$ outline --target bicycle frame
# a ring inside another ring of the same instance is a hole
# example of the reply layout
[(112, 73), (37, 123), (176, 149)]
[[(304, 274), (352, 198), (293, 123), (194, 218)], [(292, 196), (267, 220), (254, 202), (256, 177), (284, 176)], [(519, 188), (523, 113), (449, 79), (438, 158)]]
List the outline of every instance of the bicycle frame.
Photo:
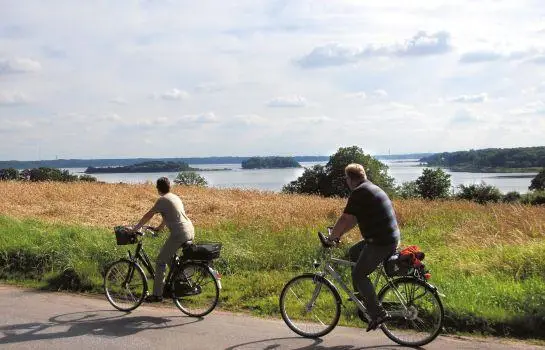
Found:
[[(332, 258), (330, 249), (324, 248), (323, 268), (324, 267), (323, 271), (317, 274), (323, 277), (330, 274), (332, 277), (348, 295), (350, 299), (355, 303), (357, 307), (370, 322), (370, 317), (365, 306), (360, 299), (358, 299), (352, 290), (347, 286), (342, 277), (335, 269), (332, 265), (342, 265), (354, 267), (357, 263), (346, 260), (336, 258)], [(387, 276), (381, 263), (376, 270), (377, 274), (374, 280), (373, 284), (375, 291), (382, 276), (385, 278), (387, 284), (389, 284), (396, 295), (401, 302), (406, 311), (407, 309), (407, 302), (403, 296), (399, 293), (393, 284), (391, 278)], [(310, 305), (312, 305), (319, 293), (320, 286), (318, 285), (315, 290)], [(317, 262), (313, 263), (316, 269), (321, 265)]]
[[(137, 244), (134, 255), (128, 249), (129, 260), (134, 263), (138, 265), (139, 260), (143, 266), (151, 277), (153, 280), (155, 277), (155, 271), (149, 257), (145, 251), (142, 242), (142, 238), (140, 238)], [(183, 265), (183, 261), (179, 264), (174, 263), (176, 255), (172, 257), (172, 262), (169, 266), (169, 271), (165, 280), (164, 288), (168, 288), (172, 279), (174, 275), (180, 271), (182, 272), (183, 278), (191, 284), (191, 283), (181, 267)], [(130, 269), (127, 276), (126, 282), (130, 281), (133, 276), (134, 270)], [(216, 273), (213, 274), (216, 276)]]

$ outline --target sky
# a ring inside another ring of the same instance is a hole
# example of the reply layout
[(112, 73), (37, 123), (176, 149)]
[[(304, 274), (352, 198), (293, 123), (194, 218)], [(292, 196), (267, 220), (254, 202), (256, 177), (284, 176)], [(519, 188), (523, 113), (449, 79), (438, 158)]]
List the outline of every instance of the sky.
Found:
[(26, 160), (81, 158), (182, 157), (280, 155), (331, 155), (340, 147), (357, 145), (370, 154), (456, 151), (492, 147), (545, 146), (545, 7), (540, 0), (459, 0), (455, 1), (263, 0), (226, 1), (144, 0), (89, 1), (77, 0), (0, 0), (0, 160)]

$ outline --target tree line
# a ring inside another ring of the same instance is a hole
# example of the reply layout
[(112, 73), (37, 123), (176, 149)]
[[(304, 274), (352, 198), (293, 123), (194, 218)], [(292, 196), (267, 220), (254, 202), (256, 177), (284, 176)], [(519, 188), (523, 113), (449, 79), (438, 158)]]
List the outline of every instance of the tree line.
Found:
[(70, 174), (68, 170), (62, 170), (55, 168), (43, 167), (20, 170), (13, 168), (0, 169), (0, 181), (24, 181), (39, 182), (48, 181), (71, 182), (79, 181), (94, 182), (98, 180), (94, 177), (86, 174), (80, 175)]
[(351, 163), (359, 163), (365, 168), (368, 179), (379, 186), (393, 198), (419, 198), (431, 200), (438, 199), (457, 199), (474, 201), (482, 204), (490, 202), (518, 202), (530, 204), (545, 204), (545, 168), (539, 172), (531, 182), (529, 188), (530, 192), (522, 195), (517, 192), (510, 192), (504, 195), (495, 187), (483, 183), (476, 185), (461, 185), (458, 192), (453, 193), (449, 174), (438, 168), (434, 169), (428, 168), (423, 169), (422, 175), (414, 181), (406, 182), (399, 186), (395, 185), (394, 180), (388, 173), (388, 166), (367, 154), (358, 146), (337, 149), (336, 153), (332, 155), (325, 166), (319, 165), (305, 169), (304, 173), (297, 179), (284, 186), (282, 191), (286, 193), (313, 194), (328, 197), (345, 197), (349, 196), (349, 190), (345, 183), (344, 176), (344, 168)]
[(520, 170), (530, 168), (541, 168), (545, 167), (545, 147), (525, 147), (523, 148), (510, 148), (506, 149), (498, 148), (493, 148), (476, 150), (440, 153), (421, 158), (420, 161), (430, 166), (436, 166), (448, 168), (458, 171), (462, 170), (469, 171), (477, 171), (481, 172), (514, 169)]

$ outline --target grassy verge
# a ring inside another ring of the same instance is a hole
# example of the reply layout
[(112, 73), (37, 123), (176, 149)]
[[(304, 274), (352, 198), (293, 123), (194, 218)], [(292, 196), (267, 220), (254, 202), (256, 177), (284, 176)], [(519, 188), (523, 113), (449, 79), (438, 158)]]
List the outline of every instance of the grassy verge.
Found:
[[(433, 274), (432, 281), (445, 295), (446, 331), (545, 339), (545, 261), (542, 253), (545, 249), (545, 206), (532, 206), (501, 204), (482, 205), (459, 201), (434, 201), (407, 200), (394, 202), (402, 230), (403, 244), (419, 244), (426, 253), (426, 264)], [(107, 264), (125, 255), (132, 246), (116, 246), (112, 229), (114, 225), (134, 223), (152, 205), (156, 195), (152, 185), (92, 184), (58, 184), (52, 183), (26, 184), (0, 183), (0, 280), (18, 281), (45, 289), (102, 292), (102, 272)], [(198, 239), (202, 241), (221, 241), (225, 247), (215, 267), (224, 275), (221, 305), (226, 310), (278, 317), (278, 297), (283, 286), (290, 278), (302, 272), (312, 270), (311, 262), (316, 258), (319, 246), (315, 232), (330, 224), (342, 210), (345, 201), (311, 196), (280, 195), (268, 192), (175, 187), (196, 227)], [(362, 326), (355, 317), (353, 306), (343, 310), (342, 324)], [(146, 249), (154, 257), (164, 238), (146, 240)], [(358, 237), (358, 232), (352, 231), (338, 253), (342, 255)]]
[[(457, 251), (451, 247), (441, 246), (428, 237), (439, 237), (430, 231), (430, 235), (420, 232), (412, 242), (428, 248), (429, 264), (434, 276), (432, 280), (446, 296), (444, 300), (447, 313), (446, 329), (451, 332), (476, 332), (493, 335), (540, 338), (545, 324), (545, 268), (542, 257), (545, 242), (537, 241), (521, 246), (498, 246)], [(133, 246), (116, 246), (113, 234), (107, 229), (48, 223), (35, 220), (21, 220), (0, 216), (0, 278), (27, 282), (33, 286), (55, 290), (71, 290), (101, 293), (102, 278), (101, 272), (108, 263), (126, 254), (126, 249)], [(300, 272), (311, 270), (311, 262), (316, 256), (318, 245), (313, 228), (276, 232), (236, 229), (228, 223), (214, 229), (199, 231), (201, 240), (223, 241), (224, 245), (223, 257), (216, 262), (216, 267), (224, 274), (221, 301), (222, 308), (232, 311), (248, 311), (256, 315), (278, 316), (278, 296), (286, 281)], [(344, 310), (341, 324), (359, 325), (352, 306)], [(147, 239), (146, 246), (151, 254), (156, 255), (162, 239)], [(421, 235), (429, 240), (417, 239)]]

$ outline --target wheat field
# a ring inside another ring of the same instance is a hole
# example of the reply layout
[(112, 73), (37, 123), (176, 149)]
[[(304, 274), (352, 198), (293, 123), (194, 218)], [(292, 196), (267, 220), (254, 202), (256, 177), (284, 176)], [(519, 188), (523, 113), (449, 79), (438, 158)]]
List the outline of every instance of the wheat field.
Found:
[[(158, 195), (153, 184), (62, 183), (49, 182), (39, 183), (17, 182), (0, 182), (0, 214), (18, 218), (34, 218), (56, 223), (65, 223), (108, 228), (118, 225), (136, 223), (145, 212), (152, 206)], [(274, 232), (294, 228), (318, 228), (333, 224), (344, 208), (345, 199), (333, 198), (323, 198), (316, 196), (279, 194), (265, 191), (174, 186), (172, 191), (182, 197), (187, 213), (197, 228), (211, 229), (225, 223), (248, 228), (257, 227), (269, 229)], [(481, 205), (463, 201), (395, 200), (394, 204), (398, 220), (402, 229), (410, 227), (415, 230), (424, 230), (430, 227), (439, 227), (443, 229), (442, 234), (446, 242), (451, 241), (465, 245), (490, 246), (501, 244), (519, 244), (545, 238), (545, 206), (533, 206), (506, 204)], [(350, 238), (357, 239), (358, 233), (354, 229)], [(153, 223), (158, 224), (159, 218), (155, 217)]]

